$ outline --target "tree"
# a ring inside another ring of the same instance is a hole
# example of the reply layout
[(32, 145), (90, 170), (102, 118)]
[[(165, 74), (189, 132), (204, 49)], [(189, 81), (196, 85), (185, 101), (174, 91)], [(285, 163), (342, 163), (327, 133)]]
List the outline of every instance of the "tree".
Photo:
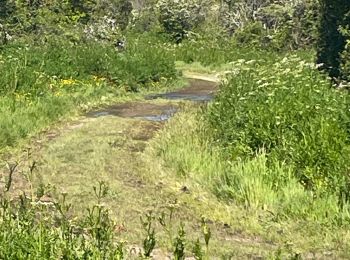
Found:
[(15, 9), (14, 3), (9, 0), (1, 0), (0, 3), (0, 45), (3, 45), (7, 43), (8, 41), (8, 34), (6, 26), (9, 18), (10, 18)]
[(330, 77), (337, 78), (341, 76), (341, 72), (340, 68), (341, 62), (341, 53), (344, 51), (346, 43), (346, 39), (344, 35), (340, 32), (340, 26), (343, 26), (346, 22), (345, 15), (349, 12), (350, 8), (350, 1), (346, 0), (321, 0), (321, 20), (319, 30), (319, 37), (317, 47), (317, 63), (322, 64), (321, 68), (329, 73)]
[(158, 2), (159, 14), (159, 22), (163, 27), (166, 33), (168, 33), (178, 44), (185, 38), (186, 38), (188, 33), (197, 27), (205, 20), (208, 2), (209, 1), (203, 0), (179, 0), (175, 1), (171, 0), (162, 0)]
[(3, 22), (3, 20), (9, 18), (9, 16), (13, 13), (14, 9), (15, 8), (14, 3), (9, 0), (1, 0), (0, 3), (0, 22)]
[(95, 11), (97, 17), (102, 17), (106, 16), (110, 19), (115, 20), (115, 22), (119, 29), (123, 31), (127, 28), (132, 17), (133, 6), (130, 0), (99, 0), (98, 3), (97, 7)]

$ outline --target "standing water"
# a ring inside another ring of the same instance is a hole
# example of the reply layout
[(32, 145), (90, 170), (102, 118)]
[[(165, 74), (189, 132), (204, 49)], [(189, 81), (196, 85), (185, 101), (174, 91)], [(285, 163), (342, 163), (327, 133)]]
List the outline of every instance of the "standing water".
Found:
[[(143, 102), (129, 102), (127, 103), (110, 106), (102, 110), (89, 112), (87, 115), (91, 117), (114, 116), (134, 118), (138, 118), (158, 122), (165, 121), (172, 117), (178, 110), (177, 105), (170, 102), (163, 104), (155, 104)], [(145, 97), (146, 100), (162, 99), (171, 100), (183, 100), (197, 102), (207, 102), (213, 99), (214, 95), (218, 88), (218, 84), (216, 82), (199, 79), (190, 79), (188, 86), (177, 91), (159, 94), (153, 94)]]

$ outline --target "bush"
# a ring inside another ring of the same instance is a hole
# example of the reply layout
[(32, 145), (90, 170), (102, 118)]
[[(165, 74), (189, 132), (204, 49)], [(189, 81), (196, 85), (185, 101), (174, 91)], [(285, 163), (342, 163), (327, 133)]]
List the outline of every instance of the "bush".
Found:
[(0, 125), (1, 129), (0, 136), (0, 149), (15, 145), (17, 141), (34, 133), (54, 122), (86, 102), (101, 103), (101, 97), (115, 96), (124, 91), (137, 91), (143, 88), (154, 87), (155, 83), (173, 79), (176, 77), (174, 57), (171, 52), (158, 47), (162, 44), (144, 35), (140, 39), (130, 36), (130, 43), (124, 52), (117, 52), (112, 46), (95, 42), (82, 42), (77, 46), (65, 41), (50, 41), (38, 47), (21, 44), (11, 44), (0, 50), (0, 69), (2, 73), (0, 80)]
[(164, 28), (165, 32), (169, 34), (177, 43), (181, 42), (183, 39), (187, 37), (188, 32), (196, 28), (200, 23), (204, 21), (205, 17), (205, 2), (202, 0), (190, 0), (192, 1), (185, 0), (173, 1), (165, 0), (161, 0), (158, 4), (160, 14), (159, 18), (160, 22)]
[[(214, 67), (223, 65), (239, 59), (250, 59), (263, 57), (267, 55), (267, 51), (259, 49), (259, 46), (253, 46), (253, 44), (247, 45), (242, 48), (235, 38), (228, 38), (218, 35), (212, 36), (214, 33), (209, 35), (202, 35), (192, 39), (185, 40), (179, 45), (175, 49), (176, 60), (180, 60), (187, 63), (198, 62), (205, 66)], [(242, 40), (247, 39), (248, 40), (255, 39), (255, 35), (249, 35), (245, 38), (242, 34)]]
[(346, 41), (345, 47), (340, 57), (341, 59), (341, 69), (340, 67), (342, 77), (346, 80), (350, 82), (350, 11), (346, 14), (343, 25), (340, 29), (341, 33), (345, 37)]
[(349, 179), (348, 173), (350, 168), (349, 151), (349, 123), (348, 96), (330, 88), (330, 83), (309, 64), (294, 55), (289, 55), (279, 62), (248, 61), (242, 60), (234, 64), (234, 74), (221, 88), (220, 92), (211, 108), (208, 118), (215, 140), (224, 148), (226, 156), (231, 160), (248, 156), (253, 157), (263, 149), (266, 153), (270, 166), (276, 161), (283, 163), (292, 168), (295, 176), (304, 187), (319, 194), (328, 192), (343, 196), (344, 192), (348, 193), (347, 186)]
[(345, 16), (350, 10), (350, 1), (335, 0), (322, 0), (321, 9), (322, 16), (319, 31), (319, 38), (317, 44), (317, 61), (319, 64), (323, 64), (322, 68), (328, 72), (331, 77), (339, 77), (341, 74), (340, 67), (341, 63), (340, 54), (344, 51), (346, 40), (344, 36), (340, 33), (339, 27), (346, 22)]
[(1, 93), (5, 94), (11, 92), (20, 92), (36, 94), (40, 92), (47, 92), (47, 86), (51, 83), (53, 78), (66, 79), (85, 80), (89, 79), (93, 76), (104, 77), (114, 81), (120, 85), (132, 83), (142, 87), (152, 82), (158, 82), (162, 78), (174, 78), (176, 74), (173, 55), (162, 48), (159, 48), (148, 42), (150, 39), (145, 36), (140, 40), (137, 38), (130, 39), (130, 43), (126, 51), (122, 53), (118, 53), (113, 46), (94, 42), (80, 43), (78, 47), (66, 42), (50, 40), (47, 44), (40, 47), (29, 47), (25, 45), (11, 45), (0, 51), (0, 68), (4, 75), (0, 79)]
[(157, 10), (156, 6), (153, 4), (149, 4), (141, 10), (134, 15), (134, 18), (132, 24), (132, 30), (138, 33), (141, 33), (153, 31), (160, 31), (160, 25), (158, 17), (154, 14), (158, 11)]
[(236, 41), (240, 44), (239, 45), (248, 47), (249, 46), (257, 48), (265, 47), (268, 45), (269, 41), (267, 31), (260, 22), (255, 22), (247, 25), (241, 29), (239, 29), (236, 31), (234, 36)]
[(221, 5), (219, 12), (219, 20), (221, 24), (229, 34), (234, 36), (243, 47), (246, 43), (265, 48), (272, 48), (277, 50), (294, 49), (302, 47), (307, 47), (313, 44), (316, 38), (318, 15), (318, 3), (312, 0), (294, 1), (245, 1), (224, 1)]

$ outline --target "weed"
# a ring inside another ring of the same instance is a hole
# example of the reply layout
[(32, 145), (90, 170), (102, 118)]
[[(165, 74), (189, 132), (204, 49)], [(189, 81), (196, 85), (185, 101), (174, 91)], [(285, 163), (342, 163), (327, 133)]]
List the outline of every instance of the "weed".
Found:
[(175, 238), (174, 245), (174, 256), (176, 260), (181, 260), (185, 259), (185, 235), (186, 235), (183, 224), (181, 223), (179, 228), (177, 237)]
[[(167, 177), (182, 182), (186, 177), (186, 182), (190, 182), (194, 186), (202, 187), (197, 193), (212, 194), (205, 196), (217, 195), (218, 201), (213, 206), (220, 205), (236, 212), (229, 216), (219, 216), (222, 221), (235, 223), (236, 215), (241, 216), (236, 224), (239, 231), (244, 223), (247, 229), (267, 237), (273, 237), (278, 245), (280, 237), (288, 236), (293, 242), (298, 243), (298, 248), (313, 248), (315, 236), (321, 232), (329, 237), (342, 237), (343, 232), (346, 232), (349, 220), (347, 206), (341, 207), (335, 194), (330, 193), (317, 197), (312, 191), (306, 190), (294, 175), (292, 169), (282, 162), (269, 163), (264, 149), (254, 156), (233, 160), (228, 160), (222, 146), (210, 137), (212, 133), (203, 117), (207, 110), (190, 111), (185, 109), (185, 112), (176, 115), (153, 142), (152, 147), (156, 156), (160, 156), (165, 167), (172, 169)], [(320, 248), (331, 243), (329, 239), (316, 241)], [(273, 233), (272, 227), (278, 228), (278, 232), (283, 227), (283, 233)], [(175, 175), (179, 168), (184, 170), (182, 175)], [(259, 219), (258, 224), (255, 219)], [(299, 226), (303, 226), (302, 231)]]
[(194, 245), (193, 249), (193, 253), (196, 260), (200, 260), (204, 259), (202, 247), (199, 239), (198, 238)]
[(210, 228), (207, 224), (204, 218), (202, 218), (202, 232), (203, 234), (206, 247), (206, 255), (209, 256), (209, 243), (212, 235), (211, 232)]
[[(347, 108), (348, 98), (346, 94), (330, 88), (330, 82), (315, 69), (312, 64), (308, 64), (298, 56), (291, 55), (273, 64), (254, 60), (250, 61), (237, 61), (236, 68), (240, 66), (224, 85), (214, 104), (210, 109), (207, 117), (216, 143), (220, 143), (223, 152), (229, 160), (235, 161), (249, 156), (254, 157), (263, 149), (266, 154), (268, 169), (275, 169), (276, 162), (290, 167), (294, 175), (305, 188), (314, 192), (315, 196), (322, 196), (326, 193), (333, 193), (341, 197), (348, 181), (346, 172), (349, 168), (348, 161), (348, 132), (349, 114)], [(280, 187), (286, 184), (284, 175), (275, 175), (270, 182), (273, 187)]]
[(130, 44), (126, 52), (117, 53), (112, 46), (94, 42), (82, 42), (77, 46), (73, 46), (69, 43), (60, 41), (50, 40), (39, 47), (16, 43), (8, 45), (0, 50), (0, 69), (2, 73), (0, 80), (0, 115), (0, 149), (9, 146), (13, 146), (20, 140), (34, 134), (65, 116), (73, 111), (82, 110), (83, 107), (90, 107), (95, 104), (103, 103), (128, 92), (137, 92), (157, 87), (161, 84), (172, 80), (177, 77), (174, 58), (171, 51), (156, 46), (161, 46), (158, 40), (155, 44), (149, 44), (150, 38), (130, 35)]
[(175, 204), (171, 203), (168, 206), (167, 204), (168, 214), (165, 212), (161, 212), (160, 217), (159, 215), (158, 220), (161, 225), (167, 234), (167, 235), (170, 242), (171, 244), (173, 240), (173, 228), (174, 230), (173, 224), (174, 220), (173, 217), (175, 209)]
[(152, 225), (154, 218), (152, 212), (150, 212), (146, 214), (145, 219), (141, 217), (140, 216), (141, 223), (146, 233), (146, 237), (143, 242), (143, 247), (144, 251), (143, 256), (147, 258), (151, 257), (151, 254), (155, 247), (156, 243), (155, 229), (152, 226)]
[(8, 192), (9, 191), (12, 184), (13, 176), (18, 165), (18, 163), (16, 162), (12, 164), (7, 162), (6, 164), (7, 164), (8, 171), (9, 171), (7, 180), (6, 181), (5, 188), (5, 192)]

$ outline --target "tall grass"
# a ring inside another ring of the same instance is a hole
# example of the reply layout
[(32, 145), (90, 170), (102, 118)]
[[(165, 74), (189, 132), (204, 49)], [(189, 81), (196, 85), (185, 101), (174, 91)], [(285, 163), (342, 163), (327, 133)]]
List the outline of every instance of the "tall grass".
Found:
[(314, 221), (316, 223), (331, 223), (335, 225), (342, 225), (349, 222), (350, 212), (348, 197), (349, 145), (348, 129), (349, 125), (348, 94), (334, 89), (328, 79), (317, 71), (316, 66), (309, 62), (309, 55), (302, 53), (288, 55), (279, 59), (274, 55), (267, 55), (263, 58), (246, 60), (242, 59), (231, 62), (230, 74), (221, 86), (219, 93), (207, 110), (203, 110), (199, 115), (185, 114), (174, 120), (158, 140), (157, 149), (166, 163), (182, 176), (188, 177), (207, 187), (220, 198), (254, 210), (266, 210), (273, 213), (277, 218)]
[(320, 224), (342, 225), (348, 223), (350, 219), (349, 205), (340, 205), (336, 194), (330, 193), (323, 196), (316, 197), (314, 192), (305, 189), (293, 172), (293, 168), (278, 160), (269, 161), (269, 154), (262, 149), (254, 155), (236, 160), (227, 160), (223, 154), (222, 150), (210, 135), (210, 131), (201, 111), (188, 111), (176, 116), (162, 132), (152, 145), (155, 150), (162, 158), (166, 166), (172, 168), (177, 173), (179, 178), (184, 178), (199, 184), (213, 193), (219, 198), (227, 202), (234, 203), (238, 206), (242, 206), (250, 212), (269, 212), (274, 215), (277, 221), (309, 221)]
[[(223, 148), (223, 152), (230, 161), (239, 158), (254, 157), (261, 149), (265, 150), (267, 157), (267, 163), (273, 170), (275, 162), (280, 162), (291, 168), (294, 176), (305, 189), (313, 192), (315, 196), (322, 196), (326, 194), (334, 194), (339, 197), (339, 203), (349, 199), (348, 187), (349, 183), (348, 173), (350, 168), (349, 159), (349, 137), (348, 130), (350, 119), (348, 104), (349, 98), (347, 93), (335, 90), (331, 86), (330, 82), (312, 66), (296, 55), (290, 55), (275, 63), (261, 63), (255, 60), (238, 62), (235, 66), (236, 71), (221, 88), (220, 92), (210, 110), (207, 118), (215, 140)], [(282, 175), (271, 182), (275, 187), (282, 187), (287, 183)]]
[(66, 114), (74, 110), (79, 110), (80, 106), (102, 102), (127, 92), (138, 92), (146, 89), (155, 88), (164, 82), (174, 80), (177, 75), (175, 68), (174, 56), (163, 48), (159, 48), (148, 41), (152, 39), (133, 37), (124, 52), (118, 52), (112, 46), (96, 42), (82, 42), (78, 45), (74, 45), (68, 42), (50, 40), (41, 46), (32, 46), (21, 43), (9, 45), (0, 49), (0, 69), (2, 73), (0, 80), (0, 124), (1, 128), (0, 137), (0, 149), (6, 146), (13, 146), (21, 139), (36, 132), (54, 122)]
[[(95, 202), (91, 207), (87, 207), (84, 214), (78, 217), (74, 214), (74, 205), (67, 203), (66, 198), (68, 194), (62, 193), (57, 199), (47, 196), (46, 186), (41, 186), (29, 197), (24, 193), (15, 199), (7, 192), (11, 187), (11, 181), (6, 189), (0, 191), (0, 258), (5, 259), (113, 259), (119, 260), (124, 259), (148, 259), (153, 256), (153, 252), (161, 241), (158, 237), (158, 232), (163, 231), (156, 228), (158, 222), (165, 232), (174, 232), (178, 230), (178, 237), (168, 237), (175, 259), (184, 259), (185, 255), (200, 255), (200, 259), (204, 259), (204, 256), (209, 257), (209, 242), (211, 238), (210, 226), (202, 219), (202, 235), (205, 241), (201, 243), (199, 238), (196, 243), (197, 249), (192, 251), (187, 243), (189, 242), (182, 224), (178, 227), (173, 225), (175, 221), (172, 216), (174, 209), (169, 212), (162, 212), (158, 215), (151, 212), (144, 216), (140, 216), (141, 222), (145, 235), (143, 242), (143, 248), (136, 254), (120, 237), (120, 225), (114, 221), (109, 209), (103, 203), (110, 194), (108, 184), (104, 182), (98, 182), (93, 188)], [(201, 247), (205, 245), (207, 249), (204, 254)]]
[(234, 39), (226, 38), (223, 37), (213, 38), (211, 34), (207, 36), (198, 36), (198, 39), (186, 40), (178, 46), (175, 49), (176, 60), (185, 61), (183, 62), (189, 63), (198, 62), (203, 65), (214, 68), (219, 67), (230, 62), (240, 59), (244, 59), (248, 60), (253, 59), (263, 59), (267, 57), (277, 57), (277, 54), (263, 50), (256, 49), (250, 48), (245, 49), (244, 47), (238, 46)]

